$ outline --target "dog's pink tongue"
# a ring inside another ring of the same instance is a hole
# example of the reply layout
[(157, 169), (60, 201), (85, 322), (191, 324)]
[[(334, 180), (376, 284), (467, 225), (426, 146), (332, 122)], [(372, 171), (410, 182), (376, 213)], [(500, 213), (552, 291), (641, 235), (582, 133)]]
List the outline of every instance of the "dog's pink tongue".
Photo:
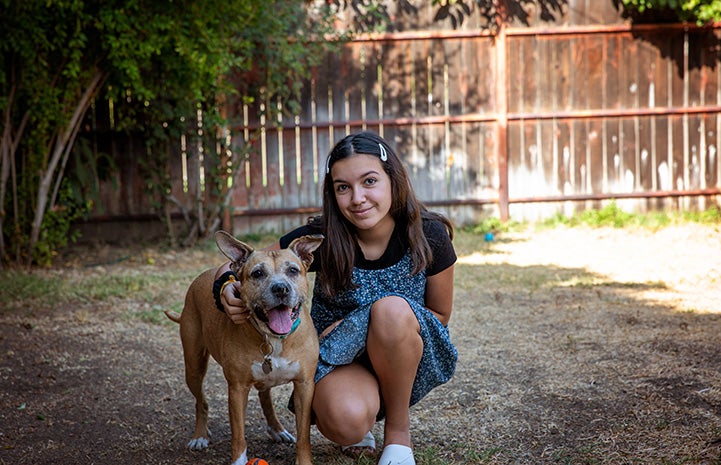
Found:
[(286, 334), (290, 332), (292, 328), (291, 309), (287, 307), (280, 307), (269, 310), (268, 314), (268, 325), (271, 330), (278, 334)]

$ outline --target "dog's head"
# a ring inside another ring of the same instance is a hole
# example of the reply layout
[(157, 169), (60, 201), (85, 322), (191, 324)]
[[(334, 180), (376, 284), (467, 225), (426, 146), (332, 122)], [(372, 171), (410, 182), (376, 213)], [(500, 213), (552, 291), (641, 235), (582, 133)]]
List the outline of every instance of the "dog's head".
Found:
[(238, 277), (241, 287), (240, 298), (246, 307), (250, 309), (251, 315), (261, 327), (265, 326), (270, 333), (280, 336), (286, 335), (292, 331), (295, 321), (299, 318), (301, 306), (304, 302), (308, 292), (307, 271), (313, 260), (313, 251), (322, 243), (323, 235), (304, 236), (293, 240), (287, 249), (270, 251), (256, 250), (224, 231), (219, 231), (214, 235), (219, 248), (231, 261), (230, 268)]

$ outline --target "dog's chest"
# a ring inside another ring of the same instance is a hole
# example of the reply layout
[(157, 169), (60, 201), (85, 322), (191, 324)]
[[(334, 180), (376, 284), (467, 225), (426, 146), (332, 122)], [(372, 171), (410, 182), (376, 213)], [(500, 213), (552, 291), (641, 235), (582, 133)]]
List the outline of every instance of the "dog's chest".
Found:
[(298, 361), (289, 359), (284, 356), (282, 341), (274, 339), (271, 343), (273, 350), (266, 358), (252, 364), (251, 368), (252, 374), (256, 387), (260, 389), (267, 389), (278, 385), (285, 384), (296, 378), (300, 370), (300, 365)]

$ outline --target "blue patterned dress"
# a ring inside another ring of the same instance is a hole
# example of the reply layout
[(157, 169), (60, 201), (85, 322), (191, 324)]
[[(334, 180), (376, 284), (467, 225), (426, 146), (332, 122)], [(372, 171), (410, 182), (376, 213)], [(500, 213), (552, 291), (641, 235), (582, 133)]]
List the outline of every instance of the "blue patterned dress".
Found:
[(417, 403), (433, 388), (448, 381), (454, 373), (458, 354), (450, 339), (448, 330), (424, 305), (426, 273), (412, 274), (413, 263), (410, 255), (407, 251), (402, 259), (394, 265), (380, 269), (363, 269), (355, 267), (353, 271), (353, 281), (358, 287), (338, 294), (332, 298), (327, 298), (316, 283), (311, 313), (318, 335), (335, 321), (343, 320), (320, 340), (320, 355), (315, 379), (316, 383), (338, 366), (345, 365), (365, 356), (365, 350), (371, 307), (375, 301), (388, 296), (398, 296), (404, 298), (412, 308), (420, 325), (420, 334), (423, 341), (423, 351), (411, 394), (410, 405)]

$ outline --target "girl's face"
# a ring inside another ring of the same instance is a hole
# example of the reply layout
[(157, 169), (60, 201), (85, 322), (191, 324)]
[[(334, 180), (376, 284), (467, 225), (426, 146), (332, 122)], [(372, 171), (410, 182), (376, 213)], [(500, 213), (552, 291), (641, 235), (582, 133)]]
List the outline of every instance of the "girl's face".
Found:
[(391, 180), (383, 168), (382, 163), (376, 155), (356, 154), (338, 161), (332, 165), (331, 172), (335, 197), (342, 215), (360, 231), (369, 231), (388, 227), (392, 233), (394, 221), (389, 213), (391, 208), (392, 196)]

